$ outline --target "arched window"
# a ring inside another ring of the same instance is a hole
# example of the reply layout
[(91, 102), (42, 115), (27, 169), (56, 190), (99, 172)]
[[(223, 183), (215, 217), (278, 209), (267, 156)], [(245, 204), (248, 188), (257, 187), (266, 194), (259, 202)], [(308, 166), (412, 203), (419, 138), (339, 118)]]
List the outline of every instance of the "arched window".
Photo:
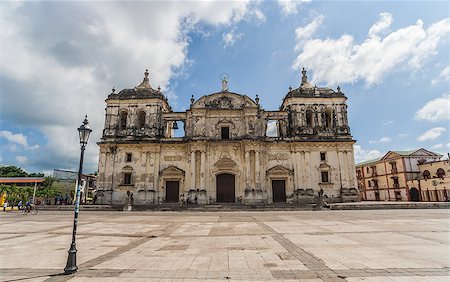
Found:
[(138, 123), (139, 129), (144, 129), (145, 127), (145, 121), (146, 115), (145, 111), (139, 111), (138, 116)]
[(430, 172), (427, 170), (425, 170), (422, 175), (423, 175), (423, 177), (425, 180), (430, 179)]
[(133, 185), (133, 168), (130, 166), (125, 166), (122, 170), (122, 185)]
[(119, 125), (120, 130), (122, 130), (126, 128), (127, 126), (127, 119), (128, 113), (126, 111), (122, 111), (120, 114), (120, 118)]
[(325, 127), (328, 128), (332, 128), (333, 124), (333, 110), (330, 108), (329, 108), (325, 110)]
[(444, 178), (445, 174), (445, 173), (444, 169), (440, 168), (439, 168), (436, 173), (439, 178)]
[(307, 127), (313, 127), (313, 113), (312, 109), (307, 109), (306, 112), (306, 123)]

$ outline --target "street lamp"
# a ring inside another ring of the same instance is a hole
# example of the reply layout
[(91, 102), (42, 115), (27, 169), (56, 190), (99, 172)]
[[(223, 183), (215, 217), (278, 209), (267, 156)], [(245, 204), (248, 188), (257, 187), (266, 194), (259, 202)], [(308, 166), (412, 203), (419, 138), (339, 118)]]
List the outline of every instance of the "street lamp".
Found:
[(81, 147), (80, 163), (79, 164), (78, 179), (76, 197), (75, 205), (74, 222), (73, 227), (72, 240), (70, 248), (68, 252), (68, 257), (66, 266), (64, 269), (64, 274), (71, 274), (77, 271), (78, 268), (76, 264), (76, 252), (77, 254), (76, 245), (76, 234), (78, 218), (80, 199), (81, 181), (83, 161), (84, 155), (84, 151), (88, 141), (90, 133), (92, 132), (88, 124), (87, 115), (86, 115), (84, 120), (82, 124), (78, 129)]

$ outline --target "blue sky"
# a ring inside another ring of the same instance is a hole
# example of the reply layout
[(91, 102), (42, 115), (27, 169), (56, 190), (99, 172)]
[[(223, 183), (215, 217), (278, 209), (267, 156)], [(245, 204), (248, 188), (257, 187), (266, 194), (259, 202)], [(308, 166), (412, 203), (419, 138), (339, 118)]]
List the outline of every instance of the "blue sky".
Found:
[(354, 140), (356, 161), (362, 161), (381, 156), (389, 150), (405, 150), (421, 147), (444, 154), (450, 150), (450, 90), (449, 38), (450, 26), (448, 1), (399, 2), (383, 1), (173, 1), (141, 1), (132, 2), (0, 2), (0, 40), (2, 47), (0, 54), (0, 164), (20, 166), (31, 172), (50, 172), (55, 168), (76, 170), (79, 156), (78, 138), (76, 130), (87, 113), (94, 131), (86, 152), (85, 171), (92, 172), (97, 169), (99, 139), (103, 128), (105, 100), (113, 85), (117, 90), (133, 87), (141, 82), (145, 69), (149, 68), (151, 84), (156, 88), (159, 84), (177, 112), (187, 109), (191, 95), (197, 97), (220, 90), (220, 73), (229, 73), (230, 90), (253, 97), (258, 94), (265, 110), (277, 110), (290, 85), (297, 88), (300, 83), (300, 68), (305, 67), (312, 83), (335, 88), (339, 85), (348, 98), (350, 127)]

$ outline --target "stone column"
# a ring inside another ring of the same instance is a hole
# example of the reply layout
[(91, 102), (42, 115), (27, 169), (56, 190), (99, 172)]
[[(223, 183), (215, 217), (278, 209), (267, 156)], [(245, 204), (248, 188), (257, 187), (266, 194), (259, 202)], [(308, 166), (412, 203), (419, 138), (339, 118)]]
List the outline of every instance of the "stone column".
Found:
[(338, 186), (341, 187), (346, 187), (345, 172), (344, 159), (343, 152), (339, 151), (338, 151), (339, 173), (339, 181), (342, 183)]
[(200, 176), (201, 182), (200, 180), (201, 185), (200, 189), (206, 189), (205, 183), (206, 171), (205, 150), (204, 152), (202, 149), (201, 154), (201, 172)]
[(250, 187), (250, 177), (251, 179), (250, 172), (251, 169), (250, 164), (250, 152), (248, 151), (246, 151), (245, 154), (246, 170), (245, 168), (246, 174), (246, 179), (245, 181), (246, 185), (245, 189), (249, 187)]
[(305, 188), (312, 188), (312, 178), (310, 166), (310, 152), (306, 151), (305, 154), (305, 166), (306, 172), (305, 170), (306, 181), (307, 187)]
[(255, 150), (255, 165), (256, 183), (255, 188), (261, 188), (260, 168), (260, 153), (258, 149), (256, 152)]
[(294, 155), (294, 159), (295, 165), (294, 164), (295, 174), (294, 173), (295, 177), (294, 191), (295, 191), (300, 188), (301, 188), (301, 169), (300, 154), (302, 153), (298, 152), (294, 152), (293, 155)]
[(343, 171), (344, 169), (343, 177), (344, 175), (343, 180), (344, 181), (343, 186), (345, 188), (349, 188), (350, 184), (350, 173), (349, 169), (348, 156), (347, 157), (348, 151), (344, 151), (343, 153), (342, 151), (343, 157)]
[(160, 159), (161, 149), (159, 146), (158, 151), (159, 152), (155, 152), (155, 159), (154, 164), (155, 162), (154, 169), (154, 188), (157, 192), (157, 198), (156, 200), (158, 203), (158, 197), (161, 197), (159, 200), (162, 201), (161, 189), (160, 185), (159, 187), (159, 183)]
[(357, 183), (355, 167), (351, 164), (355, 164), (354, 159), (353, 151), (347, 151), (347, 159), (348, 163), (351, 168), (349, 171), (350, 175), (349, 176), (349, 183), (350, 187), (348, 188), (356, 188), (358, 187)]
[(195, 153), (194, 149), (191, 153), (191, 184), (191, 188), (189, 189), (195, 189), (195, 171), (196, 173), (195, 164)]

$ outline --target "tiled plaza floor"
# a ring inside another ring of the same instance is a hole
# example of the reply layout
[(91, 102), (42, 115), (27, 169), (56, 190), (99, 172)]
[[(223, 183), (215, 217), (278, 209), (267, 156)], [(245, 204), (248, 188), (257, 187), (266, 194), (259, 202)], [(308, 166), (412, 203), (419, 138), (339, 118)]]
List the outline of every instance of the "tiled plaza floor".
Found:
[(17, 212), (0, 212), (0, 281), (222, 281), (226, 280), (259, 281), (273, 280), (296, 281), (450, 281), (450, 210), (425, 210), (295, 211), (234, 212), (80, 212), (77, 241), (79, 270), (77, 274), (68, 276), (60, 275), (65, 265), (71, 238), (73, 213), (62, 211), (41, 211), (36, 215), (22, 215)]

